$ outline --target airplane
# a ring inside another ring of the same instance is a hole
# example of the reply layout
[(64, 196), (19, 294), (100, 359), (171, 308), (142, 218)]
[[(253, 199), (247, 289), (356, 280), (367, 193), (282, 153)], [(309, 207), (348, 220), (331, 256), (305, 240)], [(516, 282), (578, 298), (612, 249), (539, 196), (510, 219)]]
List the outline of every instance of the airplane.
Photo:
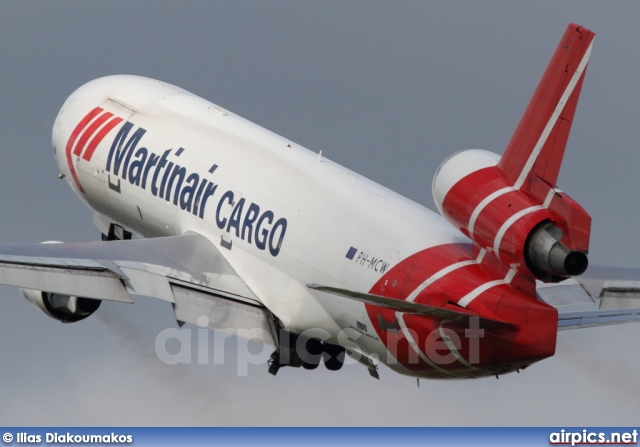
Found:
[(456, 379), (496, 376), (520, 370), (555, 354), (557, 330), (640, 321), (640, 284), (634, 271), (587, 268), (591, 217), (556, 184), (593, 44), (594, 32), (571, 23), (562, 37), (503, 155), (473, 148), (449, 156), (436, 171), (431, 188), (439, 215), (327, 159), (176, 86), (144, 77), (123, 75), (101, 77), (78, 88), (64, 103), (53, 125), (52, 142), (59, 175), (91, 210), (102, 240), (87, 242), (0, 245), (0, 283), (19, 287), (27, 300), (50, 317), (64, 323), (80, 322), (98, 310), (103, 300), (132, 304), (137, 296), (149, 296), (171, 304), (178, 326), (187, 323), (274, 345), (267, 371), (275, 375), (284, 366), (313, 370), (323, 363), (328, 370), (340, 370), (348, 356), (366, 367), (372, 377), (379, 378), (378, 364), (415, 378)]

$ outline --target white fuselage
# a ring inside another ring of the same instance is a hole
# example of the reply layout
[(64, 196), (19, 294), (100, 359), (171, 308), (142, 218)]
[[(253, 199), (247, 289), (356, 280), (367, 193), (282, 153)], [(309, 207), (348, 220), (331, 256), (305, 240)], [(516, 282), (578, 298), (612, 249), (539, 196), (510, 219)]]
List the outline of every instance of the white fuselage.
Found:
[[(164, 83), (135, 76), (111, 76), (90, 82), (73, 93), (63, 105), (53, 128), (53, 144), (58, 166), (75, 192), (103, 220), (115, 223), (142, 237), (162, 237), (197, 232), (214, 243), (263, 304), (292, 331), (327, 332), (335, 339), (342, 329), (370, 323), (364, 304), (307, 289), (308, 282), (367, 292), (389, 268), (420, 250), (446, 243), (469, 243), (468, 239), (433, 212), (327, 159), (188, 92)], [(105, 135), (89, 158), (67, 152), (68, 141), (77, 124), (96, 106), (123, 120)], [(355, 341), (363, 352), (384, 358), (387, 349), (377, 337), (360, 337)], [(127, 122), (132, 124), (127, 135), (122, 132)]]

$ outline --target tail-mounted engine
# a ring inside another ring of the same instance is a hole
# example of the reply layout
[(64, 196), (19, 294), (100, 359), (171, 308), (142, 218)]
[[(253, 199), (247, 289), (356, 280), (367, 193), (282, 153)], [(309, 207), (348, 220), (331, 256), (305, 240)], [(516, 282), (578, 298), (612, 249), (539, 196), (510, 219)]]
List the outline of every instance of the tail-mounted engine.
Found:
[(456, 154), (445, 161), (437, 171), (433, 184), (434, 199), (441, 214), (481, 247), (494, 253), (503, 263), (516, 268), (522, 273), (547, 281), (555, 281), (583, 273), (588, 265), (587, 255), (590, 229), (590, 218), (583, 208), (563, 192), (553, 187), (543, 179), (536, 177), (527, 180), (526, 186), (519, 189), (509, 182), (498, 166), (500, 157), (493, 153), (477, 150), (470, 150)]
[(33, 305), (52, 318), (65, 323), (77, 322), (86, 318), (92, 314), (99, 308), (101, 301), (99, 300), (45, 292), (31, 289), (20, 289), (24, 297)]
[(555, 186), (593, 43), (594, 33), (583, 27), (571, 23), (565, 32), (502, 157), (486, 151), (470, 150), (453, 155), (440, 166), (434, 178), (433, 187), (434, 200), (442, 215), (483, 248), (494, 253), (503, 263), (529, 276), (546, 281), (556, 281), (569, 276), (579, 275), (586, 270), (591, 218), (580, 205)]

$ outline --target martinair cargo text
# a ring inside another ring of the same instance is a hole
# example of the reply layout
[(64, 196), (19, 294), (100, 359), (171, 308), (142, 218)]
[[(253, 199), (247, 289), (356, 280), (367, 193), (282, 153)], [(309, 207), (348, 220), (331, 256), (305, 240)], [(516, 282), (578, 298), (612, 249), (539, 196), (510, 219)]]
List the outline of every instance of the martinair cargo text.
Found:
[(136, 296), (150, 296), (171, 303), (178, 323), (202, 324), (275, 346), (267, 369), (274, 375), (283, 366), (340, 370), (347, 354), (360, 362), (377, 378), (380, 362), (397, 372), (420, 378), (473, 378), (517, 371), (554, 354), (558, 329), (640, 320), (639, 292), (631, 281), (598, 279), (590, 268), (586, 279), (573, 279), (587, 271), (591, 219), (585, 210), (555, 185), (593, 46), (594, 32), (572, 23), (566, 30), (520, 122), (502, 156), (476, 149), (455, 153), (438, 168), (433, 181), (433, 194), (440, 216), (284, 138), (274, 134), (176, 86), (137, 76), (110, 76), (91, 81), (74, 92), (63, 105), (53, 127), (53, 149), (61, 176), (92, 211), (103, 240), (93, 242), (0, 245), (0, 283), (21, 287), (24, 296), (47, 315), (63, 322), (75, 322), (90, 316), (104, 300), (132, 303)]

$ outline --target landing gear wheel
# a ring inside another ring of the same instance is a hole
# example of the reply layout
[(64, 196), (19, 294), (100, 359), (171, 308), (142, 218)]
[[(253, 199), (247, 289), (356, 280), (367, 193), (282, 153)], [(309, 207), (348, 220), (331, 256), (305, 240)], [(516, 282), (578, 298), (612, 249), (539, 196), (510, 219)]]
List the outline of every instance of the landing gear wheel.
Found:
[(325, 366), (328, 370), (333, 371), (337, 371), (341, 369), (344, 363), (345, 355), (345, 350), (342, 346), (324, 343), (324, 347), (323, 358)]
[(317, 339), (309, 339), (301, 346), (302, 350), (297, 352), (302, 362), (303, 368), (307, 370), (313, 370), (317, 368), (323, 355), (323, 346), (321, 341)]

